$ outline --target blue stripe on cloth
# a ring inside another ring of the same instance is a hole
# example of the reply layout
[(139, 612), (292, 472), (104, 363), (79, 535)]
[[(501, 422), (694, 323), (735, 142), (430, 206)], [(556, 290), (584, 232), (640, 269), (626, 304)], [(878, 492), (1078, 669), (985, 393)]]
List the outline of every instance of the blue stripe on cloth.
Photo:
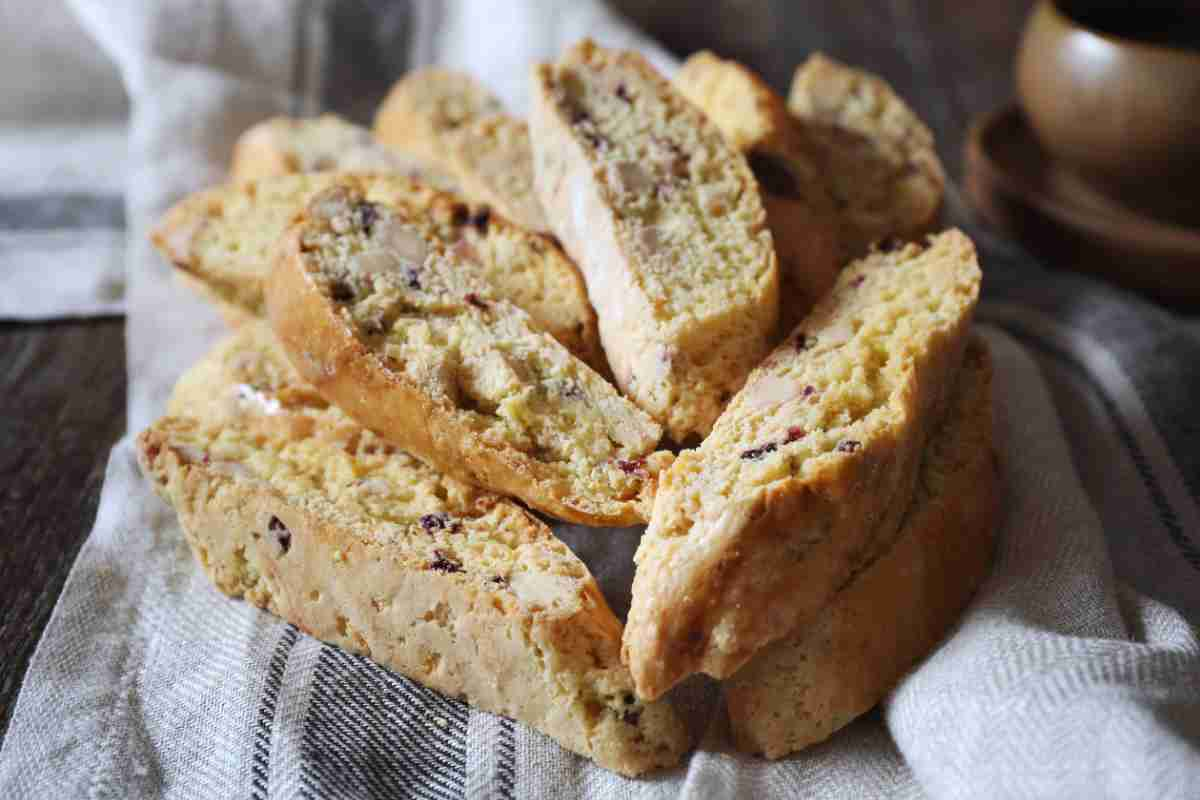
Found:
[(1104, 387), (1074, 355), (1010, 320), (990, 320), (1018, 340), (1055, 359), (1067, 367), (1093, 390), (1111, 419), (1122, 443), (1128, 451), (1132, 462), (1159, 516), (1160, 522), (1186, 562), (1200, 572), (1200, 550), (1184, 530), (1175, 511), (1171, 506), (1148, 461), (1133, 435), (1128, 423), (1123, 417), (1117, 404)]
[(42, 192), (38, 193), (0, 195), (0, 232), (97, 229), (120, 230), (125, 227), (125, 210), (124, 199), (118, 194)]
[(255, 800), (265, 800), (269, 795), (269, 762), (271, 750), (271, 739), (283, 677), (288, 658), (299, 637), (298, 629), (289, 624), (285, 628), (269, 664), (262, 698), (260, 702), (258, 718), (254, 731), (251, 797)]
[(365, 659), (326, 645), (319, 656), (301, 742), (301, 794), (307, 798), (347, 797), (448, 799), (462, 797), (466, 783), (466, 743), (469, 709), (462, 703), (443, 696), (391, 672)]
[(514, 790), (516, 777), (515, 754), (515, 740), (514, 721), (503, 716), (500, 721), (500, 728), (501, 734), (499, 738), (498, 753), (496, 796), (501, 800), (511, 800), (514, 796)]

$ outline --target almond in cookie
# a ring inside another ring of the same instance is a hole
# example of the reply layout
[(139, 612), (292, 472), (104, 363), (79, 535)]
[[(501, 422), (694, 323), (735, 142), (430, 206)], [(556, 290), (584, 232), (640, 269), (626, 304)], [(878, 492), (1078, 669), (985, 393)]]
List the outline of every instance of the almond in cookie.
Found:
[(627, 525), (645, 519), (659, 469), (670, 456), (653, 452), (662, 432), (658, 425), (588, 366), (531, 323), (529, 316), (498, 294), (475, 263), (442, 247), (399, 207), (373, 202), (352, 182), (343, 182), (317, 195), (281, 242), (266, 292), (269, 319), (292, 362), (318, 391), (361, 423), (451, 476), (520, 498), (546, 513), (588, 525)]
[(637, 53), (605, 50), (587, 39), (566, 52), (557, 63), (537, 65), (534, 70), (534, 111), (529, 124), (534, 147), (536, 187), (553, 229), (582, 270), (599, 317), (601, 339), (617, 382), (625, 393), (664, 426), (678, 443), (706, 435), (726, 402), (740, 387), (749, 371), (768, 351), (778, 318), (778, 274), (774, 249), (755, 179), (743, 156), (731, 147), (718, 129)]
[(640, 544), (624, 650), (641, 697), (655, 698), (693, 671), (727, 678), (764, 646), (811, 620), (855, 571), (891, 545), (893, 531), (878, 523), (890, 511), (908, 507), (928, 433), (944, 412), (946, 388), (958, 370), (981, 278), (973, 244), (959, 231), (949, 231), (922, 243), (876, 252), (845, 268), (833, 290), (751, 376), (699, 448), (682, 452), (661, 477), (649, 527)]

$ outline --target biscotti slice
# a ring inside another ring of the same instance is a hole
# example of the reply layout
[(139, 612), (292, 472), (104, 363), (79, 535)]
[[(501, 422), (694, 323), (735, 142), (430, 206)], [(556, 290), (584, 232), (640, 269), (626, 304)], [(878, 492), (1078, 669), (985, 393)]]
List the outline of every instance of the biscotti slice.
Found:
[(380, 140), (399, 149), (415, 151), (454, 177), (464, 195), (474, 201), (490, 205), (515, 223), (537, 233), (549, 230), (533, 186), (533, 168), (527, 123), (504, 113), (502, 105), (488, 90), (467, 74), (436, 68), (414, 70), (396, 83), (377, 113), (374, 130)]
[(332, 114), (312, 118), (274, 117), (257, 124), (243, 133), (235, 144), (229, 175), (235, 181), (282, 175), (323, 171), (392, 173), (418, 179), (438, 189), (454, 190), (454, 180), (428, 163), (414, 156), (400, 154), (375, 140), (369, 131)]
[(397, 208), (369, 201), (352, 183), (342, 183), (318, 195), (283, 240), (266, 290), (269, 320), (294, 365), (328, 399), (363, 424), (447, 474), (516, 497), (545, 512), (570, 521), (594, 525), (629, 525), (646, 518), (658, 471), (671, 455), (653, 453), (662, 429), (603, 378), (532, 324), (527, 314), (495, 293), (474, 263), (442, 250)]
[(636, 53), (604, 50), (587, 39), (566, 52), (557, 64), (536, 65), (533, 74), (534, 111), (530, 121), (537, 188), (551, 225), (584, 274), (600, 323), (601, 339), (619, 387), (664, 426), (677, 443), (707, 434), (721, 409), (769, 349), (778, 316), (778, 272), (771, 237), (754, 177), (743, 156), (733, 149), (710, 121)]
[(410, 71), (394, 84), (377, 111), (372, 130), (378, 140), (403, 152), (411, 153), (432, 163), (446, 163), (448, 155), (447, 144), (455, 135), (478, 119), (486, 116), (503, 113), (503, 104), (485, 87), (466, 73), (435, 67), (427, 67)]
[(991, 365), (984, 342), (974, 339), (967, 347), (962, 368), (943, 423), (932, 436), (922, 459), (915, 496), (902, 522), (897, 542), (881, 557), (853, 579), (809, 625), (764, 649), (723, 686), (736, 746), (741, 750), (777, 758), (824, 740), (880, 701), (911, 667), (925, 657), (957, 619), (988, 571), (991, 559), (999, 493), (991, 426)]
[(810, 620), (861, 565), (878, 555), (891, 543), (883, 517), (908, 507), (927, 433), (943, 411), (947, 386), (958, 370), (981, 278), (973, 244), (959, 231), (948, 231), (921, 245), (911, 244), (891, 252), (876, 252), (845, 268), (833, 290), (751, 376), (698, 449), (683, 451), (661, 477), (648, 530), (640, 543), (624, 649), (641, 696), (653, 699), (696, 670), (721, 678), (731, 675), (763, 646)]
[[(300, 413), (314, 423), (307, 435), (269, 435), (238, 420), (209, 425), (190, 418), (165, 417), (138, 437), (139, 462), (160, 496), (176, 509), (193, 554), (218, 589), (262, 607), (322, 640), (357, 653), (471, 706), (517, 719), (605, 767), (630, 776), (677, 763), (687, 746), (686, 730), (668, 703), (639, 703), (619, 656), (620, 627), (584, 564), (539, 521), (511, 501), (442, 476), (331, 410), (311, 410)], [(270, 400), (289, 410), (295, 400), (276, 394)]]
[(673, 80), (683, 94), (710, 118), (735, 148), (744, 153), (760, 188), (779, 262), (780, 282), (780, 336), (788, 334), (832, 286), (841, 265), (833, 205), (814, 155), (783, 100), (756, 73), (735, 61), (721, 59), (705, 50), (688, 57)]
[(505, 114), (493, 114), (474, 121), (448, 140), (448, 159), (445, 166), (461, 185), (464, 194), (474, 200), (491, 205), (515, 223), (531, 231), (549, 232), (549, 227), (534, 188), (532, 153), (527, 122)]
[(341, 181), (353, 181), (372, 200), (402, 208), (425, 233), (475, 261), (497, 293), (528, 312), (535, 322), (583, 360), (596, 367), (605, 366), (594, 315), (579, 271), (551, 239), (524, 231), (483, 206), (470, 203), (401, 176), (378, 175), (349, 177), (325, 173), (266, 178), (217, 187), (190, 195), (165, 214), (152, 234), (152, 241), (182, 276), (221, 302), (226, 316), (236, 322), (264, 314), (263, 285), (270, 270), (271, 248), (313, 195)]
[(945, 174), (929, 129), (883, 79), (815, 53), (795, 71), (789, 97), (789, 110), (801, 121), (804, 132), (820, 152), (822, 170), (839, 210), (844, 257), (857, 258), (867, 251), (872, 243), (892, 236), (915, 239), (936, 227), (944, 193)]

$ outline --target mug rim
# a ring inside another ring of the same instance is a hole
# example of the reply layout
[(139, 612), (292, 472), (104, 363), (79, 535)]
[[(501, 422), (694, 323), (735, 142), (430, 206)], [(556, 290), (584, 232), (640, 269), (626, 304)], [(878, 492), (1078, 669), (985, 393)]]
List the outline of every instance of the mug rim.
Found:
[(1183, 58), (1200, 64), (1200, 52), (1183, 47), (1131, 38), (1107, 31), (1100, 30), (1084, 23), (1064, 10), (1060, 4), (1062, 0), (1042, 0), (1039, 4), (1045, 7), (1065, 26), (1076, 32), (1086, 34), (1104, 41), (1111, 46), (1117, 46), (1139, 50), (1173, 58)]

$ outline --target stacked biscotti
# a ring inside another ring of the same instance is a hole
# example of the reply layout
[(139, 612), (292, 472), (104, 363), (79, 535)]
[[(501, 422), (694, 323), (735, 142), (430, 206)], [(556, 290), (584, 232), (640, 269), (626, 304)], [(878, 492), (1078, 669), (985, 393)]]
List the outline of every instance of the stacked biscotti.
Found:
[[(702, 52), (668, 82), (640, 56), (584, 41), (531, 72), (533, 111), (528, 121), (513, 117), (475, 77), (434, 68), (401, 77), (367, 131), (337, 117), (267, 120), (244, 133), (234, 151), (228, 184), (198, 191), (165, 213), (152, 238), (180, 278), (217, 306), (234, 330), (178, 382), (165, 416), (138, 437), (143, 472), (176, 513), (198, 563), (222, 592), (249, 601), (316, 636), (483, 710), (515, 718), (604, 767), (630, 776), (679, 764), (692, 739), (667, 693), (695, 671), (722, 679), (736, 745), (774, 759), (825, 738), (879, 701), (946, 634), (987, 572), (997, 491), (990, 422), (990, 364), (984, 344), (968, 333), (981, 277), (972, 242), (956, 230), (932, 235), (943, 179), (928, 131), (882, 80), (816, 55), (800, 68), (787, 102), (744, 66)], [(645, 523), (627, 624), (615, 618), (586, 565), (530, 510), (597, 529)]]

